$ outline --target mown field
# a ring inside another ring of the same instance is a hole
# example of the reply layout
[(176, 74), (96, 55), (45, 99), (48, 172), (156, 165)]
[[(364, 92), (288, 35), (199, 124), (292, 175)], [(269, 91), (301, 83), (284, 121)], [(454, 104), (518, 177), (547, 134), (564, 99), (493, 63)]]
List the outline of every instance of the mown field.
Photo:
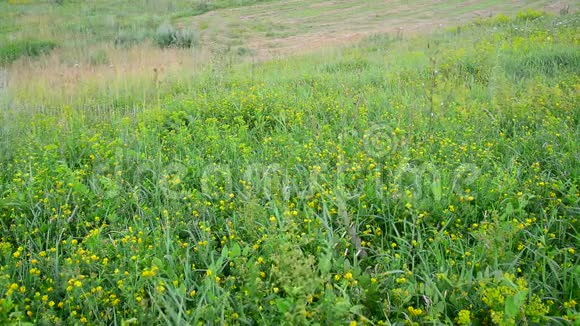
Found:
[(0, 324), (15, 325), (182, 325), (211, 324), (352, 325), (445, 324), (470, 325), (570, 325), (579, 324), (580, 279), (578, 221), (580, 213), (580, 37), (580, 14), (551, 15), (530, 10), (509, 17), (500, 15), (425, 36), (373, 35), (350, 47), (255, 63), (207, 64), (188, 77), (143, 82), (154, 90), (148, 97), (129, 93), (136, 88), (105, 88), (74, 103), (56, 96), (44, 107), (41, 100), (18, 101), (8, 95), (2, 103), (0, 121)]

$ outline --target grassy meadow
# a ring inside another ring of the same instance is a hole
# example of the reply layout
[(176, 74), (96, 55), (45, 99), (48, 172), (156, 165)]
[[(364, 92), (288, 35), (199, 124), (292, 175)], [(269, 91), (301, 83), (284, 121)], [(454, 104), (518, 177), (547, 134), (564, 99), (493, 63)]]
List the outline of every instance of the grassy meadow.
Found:
[[(80, 28), (91, 21), (77, 21), (70, 8), (76, 2), (0, 3), (0, 23), (0, 325), (390, 325), (578, 325), (580, 321), (580, 95), (580, 14), (566, 11), (551, 14), (529, 9), (508, 15), (499, 14), (425, 34), (372, 33), (354, 44), (280, 58), (256, 60), (234, 47), (222, 52), (203, 42), (212, 39), (177, 27), (167, 47), (159, 39), (165, 19), (178, 23), (189, 16), (200, 19), (284, 2), (224, 1), (211, 2), (141, 1), (142, 7), (123, 6), (100, 9), (127, 13), (124, 19), (146, 36), (133, 46), (113, 46), (118, 35), (96, 32), (68, 38), (57, 28)], [(63, 19), (37, 36), (22, 24), (36, 12)], [(90, 63), (91, 53), (81, 53), (85, 40), (87, 52), (103, 49), (106, 59)], [(159, 16), (149, 24), (139, 16), (152, 12)]]

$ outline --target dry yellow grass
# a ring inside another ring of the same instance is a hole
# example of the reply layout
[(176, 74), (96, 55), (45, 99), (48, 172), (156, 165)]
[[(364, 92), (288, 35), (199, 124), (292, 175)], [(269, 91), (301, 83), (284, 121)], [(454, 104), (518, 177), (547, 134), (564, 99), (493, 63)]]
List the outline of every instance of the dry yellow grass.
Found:
[(62, 60), (67, 54), (58, 50), (38, 60), (18, 60), (7, 68), (8, 83), (7, 94), (14, 104), (20, 105), (49, 107), (53, 105), (76, 105), (81, 100), (86, 102), (101, 95), (106, 92), (115, 97), (123, 93), (132, 92), (132, 98), (149, 101), (159, 94), (159, 90), (163, 89), (165, 81), (169, 79), (173, 81), (185, 80), (211, 61), (208, 51), (171, 48), (162, 49), (147, 43), (127, 49), (116, 48), (112, 46), (102, 45), (87, 49), (86, 53), (99, 53), (107, 62), (92, 63), (89, 56), (79, 55), (80, 60)]

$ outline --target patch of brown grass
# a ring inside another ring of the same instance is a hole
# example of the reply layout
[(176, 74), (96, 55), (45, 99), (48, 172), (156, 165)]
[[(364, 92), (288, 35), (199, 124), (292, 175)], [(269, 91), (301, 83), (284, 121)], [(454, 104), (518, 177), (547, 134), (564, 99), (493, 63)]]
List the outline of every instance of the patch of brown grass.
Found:
[[(205, 51), (170, 48), (161, 49), (150, 44), (144, 44), (127, 49), (116, 48), (108, 45), (95, 46), (72, 56), (62, 50), (55, 51), (49, 55), (36, 60), (21, 59), (15, 62), (7, 68), (8, 82), (8, 95), (16, 104), (29, 105), (42, 105), (47, 106), (59, 104), (69, 105), (78, 104), (81, 99), (85, 100), (103, 95), (107, 92), (109, 96), (120, 96), (127, 92), (134, 91), (139, 88), (145, 88), (142, 94), (134, 93), (135, 97), (147, 101), (150, 97), (158, 94), (160, 89), (167, 79), (187, 78), (203, 67), (205, 63), (209, 62), (209, 54)], [(106, 62), (96, 64), (91, 63), (90, 54), (99, 52), (103, 56)]]

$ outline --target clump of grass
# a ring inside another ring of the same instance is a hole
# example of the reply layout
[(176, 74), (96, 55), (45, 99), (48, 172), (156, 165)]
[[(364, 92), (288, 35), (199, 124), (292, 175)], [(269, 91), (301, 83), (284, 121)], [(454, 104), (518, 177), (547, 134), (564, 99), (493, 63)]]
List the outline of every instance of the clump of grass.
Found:
[(107, 53), (104, 49), (98, 49), (94, 51), (92, 51), (89, 55), (89, 64), (94, 66), (101, 65), (109, 64), (110, 60)]
[(367, 37), (362, 41), (363, 46), (368, 49), (374, 51), (383, 51), (389, 49), (392, 45), (396, 43), (400, 40), (391, 35), (382, 33), (377, 33), (379, 34), (374, 34)]
[(9, 41), (1, 45), (0, 46), (0, 65), (5, 65), (24, 57), (34, 58), (48, 53), (57, 47), (57, 43), (52, 41), (46, 40), (22, 39), (24, 40)]
[(117, 34), (114, 39), (114, 43), (116, 47), (127, 48), (141, 43), (146, 40), (150, 36), (143, 30), (120, 30)]
[(251, 56), (255, 54), (255, 51), (249, 48), (243, 46), (239, 46), (235, 51), (236, 55), (241, 56)]
[(157, 30), (155, 36), (155, 41), (158, 46), (163, 47), (170, 47), (191, 48), (197, 46), (199, 43), (199, 38), (196, 32), (191, 28), (176, 28), (168, 23), (162, 23)]
[(531, 50), (526, 53), (513, 52), (506, 55), (502, 62), (506, 72), (516, 78), (528, 78), (540, 73), (552, 77), (564, 72), (580, 72), (580, 53), (568, 47), (548, 47), (544, 48)]

